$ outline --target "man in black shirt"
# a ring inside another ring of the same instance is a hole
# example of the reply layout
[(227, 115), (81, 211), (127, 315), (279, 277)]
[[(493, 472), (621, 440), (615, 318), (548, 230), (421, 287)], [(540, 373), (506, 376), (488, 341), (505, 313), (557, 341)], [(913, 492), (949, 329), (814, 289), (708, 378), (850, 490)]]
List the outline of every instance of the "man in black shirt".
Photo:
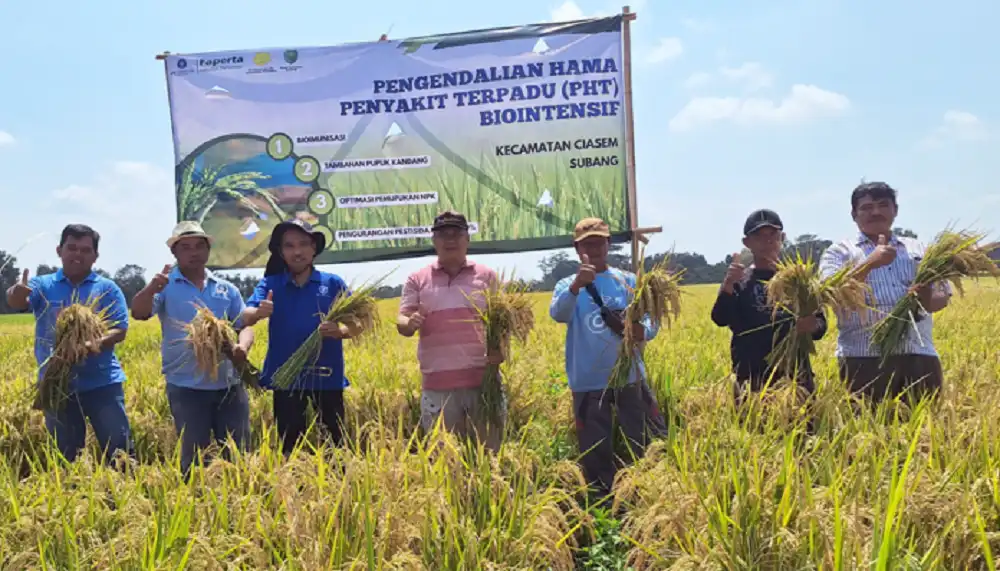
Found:
[(797, 384), (810, 396), (815, 389), (811, 365), (807, 356), (799, 365), (797, 372), (777, 370), (769, 364), (768, 358), (776, 344), (790, 334), (811, 334), (814, 340), (822, 339), (827, 329), (827, 323), (822, 311), (814, 315), (801, 317), (796, 320), (788, 312), (780, 311), (775, 315), (767, 297), (766, 284), (774, 276), (785, 237), (780, 217), (772, 210), (759, 210), (752, 213), (745, 222), (743, 243), (753, 256), (753, 263), (748, 269), (740, 263), (739, 254), (734, 255), (712, 311), (712, 319), (715, 325), (732, 329), (731, 354), (735, 376), (734, 396), (738, 405), (744, 400), (747, 387), (753, 392), (758, 392), (782, 378), (790, 378), (795, 374)]

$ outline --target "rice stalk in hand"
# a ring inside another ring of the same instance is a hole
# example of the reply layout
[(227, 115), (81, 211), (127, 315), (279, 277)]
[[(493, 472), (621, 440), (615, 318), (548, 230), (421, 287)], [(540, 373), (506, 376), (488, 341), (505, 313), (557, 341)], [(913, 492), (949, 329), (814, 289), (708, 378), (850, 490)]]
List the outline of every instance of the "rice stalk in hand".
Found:
[(811, 333), (797, 333), (794, 328), (799, 318), (815, 315), (827, 308), (838, 314), (861, 310), (867, 307), (869, 287), (865, 282), (857, 279), (857, 266), (846, 265), (825, 279), (820, 278), (818, 265), (811, 257), (804, 259), (798, 251), (794, 258), (786, 258), (778, 262), (775, 274), (768, 282), (766, 288), (768, 301), (772, 308), (772, 317), (776, 326), (772, 351), (768, 357), (770, 365), (781, 373), (795, 377), (799, 366), (816, 353), (815, 343)]
[(238, 335), (233, 326), (228, 320), (217, 317), (210, 309), (203, 305), (199, 305), (196, 310), (196, 315), (190, 322), (184, 325), (187, 334), (186, 341), (191, 345), (195, 358), (197, 369), (208, 376), (213, 382), (218, 381), (219, 368), (224, 358), (228, 359), (244, 384), (252, 388), (259, 388), (259, 371), (248, 361), (237, 365), (234, 359), (234, 349), (238, 341)]
[(38, 410), (60, 411), (68, 398), (74, 367), (93, 355), (92, 347), (99, 347), (107, 333), (112, 328), (107, 315), (107, 309), (99, 309), (96, 297), (84, 303), (75, 302), (67, 306), (60, 311), (56, 320), (54, 346), (39, 384), (35, 401), (33, 407)]
[[(669, 258), (665, 257), (648, 270), (641, 264), (637, 273), (635, 288), (629, 288), (630, 302), (621, 314), (623, 342), (619, 346), (617, 358), (612, 370), (608, 387), (619, 389), (627, 385), (638, 358), (637, 347), (644, 339), (636, 339), (632, 325), (642, 323), (644, 319), (648, 319), (653, 328), (659, 328), (665, 321), (668, 326), (679, 316), (681, 291), (679, 286), (684, 269), (671, 273), (668, 269)], [(644, 253), (640, 253), (640, 259), (644, 259)]]
[[(371, 283), (339, 293), (322, 319), (326, 322), (331, 322), (356, 327), (361, 331), (361, 335), (375, 330), (379, 323), (380, 319), (375, 292), (389, 275), (387, 275)], [(272, 385), (276, 388), (285, 390), (291, 387), (305, 369), (312, 366), (319, 357), (322, 346), (322, 336), (318, 329), (311, 333), (295, 352), (278, 369), (272, 377)]]
[(989, 253), (997, 248), (997, 243), (979, 246), (986, 234), (946, 229), (940, 233), (926, 249), (919, 263), (909, 292), (896, 303), (890, 312), (877, 322), (872, 329), (872, 346), (877, 349), (883, 363), (891, 356), (899, 352), (911, 328), (916, 334), (916, 321), (924, 318), (925, 311), (920, 301), (918, 291), (925, 288), (941, 286), (949, 282), (960, 295), (964, 295), (962, 279), (967, 278), (976, 280), (982, 277), (1000, 277), (1000, 269)]
[[(516, 338), (522, 342), (526, 341), (534, 325), (534, 316), (526, 287), (521, 283), (501, 277), (499, 284), (489, 287), (473, 295), (481, 298), (481, 303), (472, 303), (482, 323), (487, 355), (491, 354), (510, 355), (511, 337)], [(499, 427), (503, 396), (503, 390), (500, 375), (500, 364), (488, 364), (483, 378), (482, 387), (483, 415), (487, 421)]]

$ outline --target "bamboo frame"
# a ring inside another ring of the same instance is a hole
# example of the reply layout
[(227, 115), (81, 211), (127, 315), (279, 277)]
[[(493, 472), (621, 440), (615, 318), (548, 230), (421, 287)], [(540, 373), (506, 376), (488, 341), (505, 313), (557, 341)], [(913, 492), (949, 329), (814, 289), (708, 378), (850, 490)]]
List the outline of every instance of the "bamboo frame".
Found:
[(627, 5), (622, 8), (623, 24), (622, 34), (623, 44), (624, 108), (626, 124), (626, 174), (628, 213), (628, 220), (631, 237), (631, 255), (633, 272), (637, 272), (642, 262), (639, 258), (640, 252), (639, 243), (648, 244), (648, 235), (662, 232), (662, 227), (638, 227), (638, 211), (636, 185), (635, 154), (634, 119), (632, 100), (632, 78), (631, 37), (630, 23), (636, 19), (637, 15)]

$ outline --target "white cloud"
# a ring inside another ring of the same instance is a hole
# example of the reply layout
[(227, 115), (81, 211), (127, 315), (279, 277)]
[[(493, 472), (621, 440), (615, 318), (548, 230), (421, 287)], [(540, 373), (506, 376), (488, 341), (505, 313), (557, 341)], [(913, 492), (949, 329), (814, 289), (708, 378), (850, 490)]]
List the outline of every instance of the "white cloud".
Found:
[(9, 133), (5, 131), (0, 131), (0, 147), (11, 146), (15, 143), (15, 138)]
[(663, 63), (678, 58), (684, 51), (683, 45), (680, 39), (675, 37), (666, 37), (660, 39), (658, 45), (650, 51), (646, 59), (648, 63), (653, 64)]
[(685, 87), (690, 90), (702, 89), (714, 83), (723, 83), (741, 86), (745, 91), (752, 92), (761, 90), (771, 86), (774, 80), (774, 75), (758, 62), (746, 62), (737, 67), (723, 66), (716, 73), (702, 72), (695, 73), (685, 81)]
[(743, 126), (770, 124), (775, 125), (803, 124), (825, 118), (842, 115), (850, 110), (850, 101), (846, 96), (811, 85), (795, 84), (791, 89), (790, 93), (780, 101), (757, 97), (742, 98), (734, 97), (698, 97), (693, 99), (672, 118), (669, 124), (671, 130), (677, 132), (689, 131), (711, 123), (728, 122)]
[[(70, 223), (82, 223), (92, 226), (101, 234), (100, 255), (97, 265), (111, 272), (128, 263), (135, 263), (154, 270), (171, 259), (164, 243), (174, 225), (175, 197), (172, 173), (149, 163), (120, 161), (110, 164), (90, 182), (71, 184), (41, 196), (39, 216), (21, 226), (18, 220), (0, 231), (4, 243), (23, 243), (23, 237), (43, 230), (45, 236), (25, 247), (18, 257), (19, 264), (33, 269), (38, 263), (57, 264), (54, 251), (62, 227)], [(42, 229), (38, 227), (38, 220), (44, 220)]]
[(583, 19), (586, 17), (580, 7), (573, 0), (567, 0), (557, 7), (551, 10), (551, 21), (567, 21)]
[(920, 146), (927, 148), (937, 148), (950, 143), (977, 142), (983, 141), (989, 138), (989, 133), (985, 123), (972, 113), (959, 110), (948, 110), (943, 114), (942, 124), (930, 134), (920, 141)]

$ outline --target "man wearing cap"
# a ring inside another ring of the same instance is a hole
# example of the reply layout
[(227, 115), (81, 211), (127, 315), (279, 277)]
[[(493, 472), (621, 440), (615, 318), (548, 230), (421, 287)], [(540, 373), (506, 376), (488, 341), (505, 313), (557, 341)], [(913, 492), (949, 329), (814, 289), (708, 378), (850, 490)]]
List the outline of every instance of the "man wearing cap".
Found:
[[(230, 436), (239, 449), (245, 449), (249, 442), (250, 431), (248, 395), (233, 367), (246, 364), (247, 355), (254, 341), (254, 329), (242, 325), (240, 318), (245, 306), (239, 291), (232, 283), (206, 269), (213, 240), (196, 221), (183, 221), (176, 225), (166, 244), (177, 262), (172, 269), (168, 263), (132, 301), (132, 316), (139, 320), (149, 320), (155, 313), (160, 323), (162, 336), (161, 349), (162, 371), (166, 380), (166, 391), (176, 430), (181, 440), (181, 470), (187, 476), (199, 453), (214, 441), (224, 446)], [(186, 326), (195, 318), (198, 307), (206, 307), (217, 317), (232, 322), (239, 333), (231, 359), (223, 359), (214, 375), (198, 370), (193, 348), (187, 340)]]
[[(625, 324), (622, 320), (624, 310), (630, 302), (636, 279), (634, 274), (609, 267), (607, 261), (611, 235), (608, 225), (598, 217), (579, 221), (574, 230), (574, 245), (581, 262), (577, 274), (563, 279), (556, 285), (550, 306), (550, 315), (557, 322), (567, 324), (565, 355), (568, 382), (573, 395), (573, 406), (579, 449), (584, 455), (581, 462), (585, 477), (599, 499), (608, 498), (619, 467), (616, 453), (624, 464), (643, 454), (651, 438), (665, 434), (666, 428), (657, 404), (646, 382), (646, 369), (638, 346), (632, 349), (636, 352), (636, 367), (631, 373), (628, 386), (617, 390), (609, 388), (609, 380), (621, 346), (625, 327), (632, 327), (634, 338), (643, 343), (652, 340), (658, 332), (647, 317), (638, 323)], [(615, 451), (613, 444), (613, 420), (615, 416), (628, 442), (628, 451)]]
[(767, 283), (774, 276), (785, 239), (782, 221), (775, 211), (764, 209), (750, 213), (743, 227), (743, 244), (753, 255), (753, 263), (748, 269), (740, 262), (740, 253), (734, 253), (711, 313), (712, 320), (718, 327), (728, 327), (732, 331), (731, 350), (732, 367), (735, 375), (734, 396), (737, 404), (744, 402), (747, 389), (755, 393), (783, 378), (793, 378), (806, 394), (811, 395), (816, 388), (808, 355), (800, 362), (796, 371), (785, 371), (771, 365), (768, 360), (776, 344), (791, 334), (810, 334), (815, 341), (825, 336), (827, 325), (823, 311), (796, 319), (785, 311), (774, 313), (767, 296)]
[[(857, 276), (868, 284), (874, 297), (874, 309), (863, 312), (852, 312), (837, 319), (839, 332), (836, 353), (840, 367), (840, 377), (852, 392), (867, 397), (873, 406), (885, 398), (892, 399), (902, 395), (914, 400), (936, 393), (942, 387), (943, 371), (933, 340), (933, 314), (946, 308), (951, 296), (951, 286), (946, 282), (919, 289), (912, 288), (916, 270), (925, 251), (925, 245), (917, 240), (895, 235), (892, 230), (898, 211), (896, 190), (884, 182), (871, 182), (856, 186), (851, 195), (851, 215), (859, 230), (857, 235), (830, 246), (821, 258), (820, 271), (822, 277), (828, 277), (847, 265), (859, 268)], [(876, 347), (872, 345), (871, 326), (890, 312), (897, 302), (906, 295), (917, 295), (922, 308), (914, 317), (915, 327), (908, 328), (902, 349), (898, 355), (890, 355), (884, 362)]]
[(63, 228), (56, 252), (62, 264), (61, 269), (54, 273), (29, 279), (28, 270), (24, 270), (21, 280), (6, 291), (7, 305), (16, 310), (32, 309), (36, 322), (34, 354), (39, 367), (38, 380), (43, 378), (55, 346), (56, 322), (61, 310), (75, 303), (93, 304), (97, 310), (103, 312), (110, 328), (97, 346), (88, 345), (91, 355), (72, 367), (68, 398), (61, 410), (44, 410), (45, 424), (59, 451), (67, 461), (73, 462), (85, 444), (88, 419), (105, 460), (109, 460), (119, 451), (131, 455), (133, 448), (131, 428), (126, 412), (123, 386), (126, 376), (115, 353), (115, 347), (125, 339), (129, 325), (126, 299), (118, 284), (92, 271), (99, 254), (100, 235), (91, 227), (80, 224), (70, 224)]
[(436, 261), (408, 276), (403, 289), (397, 321), (397, 331), (408, 338), (419, 332), (418, 355), (422, 376), (421, 423), (425, 430), (430, 431), (440, 416), (443, 428), (459, 436), (476, 438), (494, 452), (500, 448), (506, 415), (506, 402), (501, 407), (499, 427), (483, 421), (481, 384), (488, 363), (498, 364), (503, 361), (503, 355), (488, 355), (478, 313), (471, 303), (478, 303), (480, 298), (476, 294), (498, 284), (497, 274), (491, 269), (468, 259), (469, 225), (464, 215), (447, 210), (436, 217), (431, 228), (433, 244), (437, 257)]
[[(261, 376), (261, 386), (273, 390), (273, 411), (284, 454), (290, 455), (300, 438), (307, 431), (306, 408), (310, 402), (334, 443), (340, 445), (344, 412), (343, 390), (349, 386), (345, 373), (342, 341), (360, 334), (358, 326), (327, 322), (322, 319), (337, 296), (349, 290), (342, 277), (317, 270), (313, 261), (326, 247), (325, 236), (303, 220), (295, 219), (277, 224), (269, 240), (270, 255), (263, 277), (249, 300), (243, 316), (248, 327), (263, 319), (268, 318), (269, 342)], [(288, 389), (274, 388), (271, 382), (274, 374), (317, 328), (323, 337), (318, 359), (304, 370)]]

